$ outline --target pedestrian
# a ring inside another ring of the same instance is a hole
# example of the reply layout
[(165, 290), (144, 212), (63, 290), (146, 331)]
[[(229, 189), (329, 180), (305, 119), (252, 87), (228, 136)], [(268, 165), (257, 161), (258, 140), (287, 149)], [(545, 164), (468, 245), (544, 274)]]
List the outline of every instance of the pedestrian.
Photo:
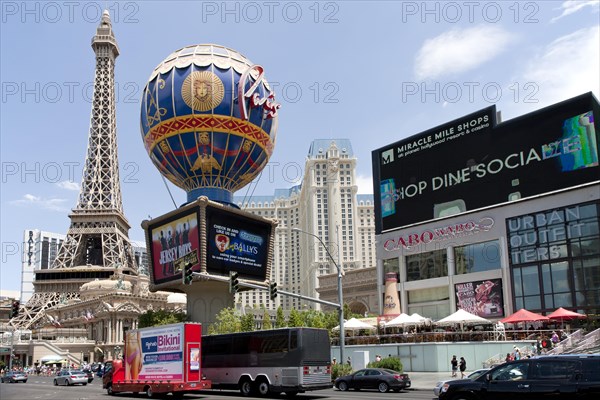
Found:
[(334, 357), (332, 360), (332, 365), (336, 365), (337, 363), (337, 359)]
[(553, 347), (557, 345), (558, 344), (560, 340), (558, 335), (554, 330), (552, 333), (551, 339), (552, 345)]
[(513, 360), (513, 359), (510, 353), (507, 353), (506, 355), (505, 362), (509, 362)]
[(461, 374), (461, 379), (465, 377), (466, 365), (466, 360), (463, 358), (465, 357), (460, 357), (459, 367)]
[(520, 351), (516, 345), (514, 345), (513, 348), (512, 359), (515, 360), (519, 360), (521, 357)]
[(451, 361), (452, 377), (456, 377), (457, 376), (458, 366), (458, 361), (455, 354), (452, 358)]
[(347, 361), (348, 366), (351, 366), (351, 358), (352, 357), (348, 356)]
[(376, 362), (380, 362), (382, 360), (381, 356), (377, 354), (375, 360)]

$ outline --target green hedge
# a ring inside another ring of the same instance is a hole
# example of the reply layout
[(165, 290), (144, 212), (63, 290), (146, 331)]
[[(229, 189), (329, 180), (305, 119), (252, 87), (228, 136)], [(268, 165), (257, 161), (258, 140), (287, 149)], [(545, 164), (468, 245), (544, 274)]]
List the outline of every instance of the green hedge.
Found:
[(384, 368), (394, 370), (398, 372), (403, 372), (403, 367), (402, 363), (399, 358), (395, 357), (388, 357), (381, 360), (382, 361), (378, 361), (370, 362), (366, 367), (373, 368)]
[(353, 371), (351, 366), (347, 364), (333, 364), (331, 370), (331, 376), (332, 380), (334, 380), (339, 377), (351, 374)]

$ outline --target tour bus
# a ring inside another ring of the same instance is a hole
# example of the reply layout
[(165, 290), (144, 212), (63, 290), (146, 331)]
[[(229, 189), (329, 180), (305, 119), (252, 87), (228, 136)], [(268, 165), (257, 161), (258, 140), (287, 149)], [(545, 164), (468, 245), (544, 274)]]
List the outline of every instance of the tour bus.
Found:
[(327, 330), (311, 328), (286, 328), (278, 329), (229, 334), (202, 336), (202, 363), (203, 373), (215, 389), (230, 389), (239, 390), (244, 396), (257, 395), (263, 396), (284, 392), (288, 397), (307, 391), (331, 388), (331, 350), (329, 336)]

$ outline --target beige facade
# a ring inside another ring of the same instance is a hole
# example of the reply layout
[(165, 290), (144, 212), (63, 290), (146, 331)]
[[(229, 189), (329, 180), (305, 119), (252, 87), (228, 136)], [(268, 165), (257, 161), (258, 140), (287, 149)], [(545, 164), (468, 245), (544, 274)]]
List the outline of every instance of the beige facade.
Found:
[[(342, 286), (344, 301), (350, 308), (351, 312), (363, 315), (372, 314), (378, 314), (379, 306), (379, 299), (377, 289), (377, 282), (376, 267), (353, 270), (346, 272), (342, 279)], [(332, 302), (337, 303), (338, 299), (338, 273), (325, 275), (319, 277), (319, 288), (317, 289), (320, 299)], [(329, 308), (326, 305), (325, 309)]]
[[(312, 141), (308, 152), (302, 183), (289, 189), (278, 189), (273, 196), (254, 196), (250, 198), (233, 198), (240, 208), (252, 213), (277, 220), (278, 224), (275, 233), (274, 261), (271, 278), (277, 282), (281, 290), (316, 298), (323, 292), (319, 289), (320, 277), (337, 273), (337, 264), (347, 273), (376, 266), (374, 214), (373, 196), (358, 194), (356, 171), (357, 160), (353, 152), (350, 141), (346, 139), (322, 139)], [(281, 305), (284, 310), (299, 309), (306, 307), (320, 308), (319, 304), (281, 295), (272, 303), (266, 291), (254, 290), (238, 294), (236, 300), (245, 307), (264, 306), (272, 310)]]
[(186, 306), (185, 295), (173, 293), (161, 292), (152, 293), (148, 291), (148, 280), (146, 276), (133, 277), (116, 274), (109, 279), (92, 281), (82, 285), (79, 292), (80, 298), (67, 301), (46, 311), (47, 322), (44, 326), (28, 331), (18, 331), (13, 340), (10, 333), (4, 334), (2, 338), (3, 346), (13, 346), (17, 361), (12, 363), (18, 366), (29, 366), (57, 360), (61, 364), (69, 363), (79, 365), (84, 362), (92, 362), (117, 357), (122, 353), (124, 345), (124, 333), (128, 330), (138, 328), (138, 317), (146, 311), (164, 309), (174, 311), (184, 311)]

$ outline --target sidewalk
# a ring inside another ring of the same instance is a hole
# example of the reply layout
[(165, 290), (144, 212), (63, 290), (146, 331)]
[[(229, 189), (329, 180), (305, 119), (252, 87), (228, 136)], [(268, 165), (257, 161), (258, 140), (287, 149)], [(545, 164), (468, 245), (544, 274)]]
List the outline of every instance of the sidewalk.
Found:
[(411, 389), (418, 390), (430, 390), (433, 397), (433, 390), (437, 383), (438, 382), (443, 380), (460, 379), (460, 372), (458, 373), (459, 377), (457, 378), (451, 378), (451, 371), (445, 372), (413, 372), (405, 371), (409, 376), (411, 380)]

